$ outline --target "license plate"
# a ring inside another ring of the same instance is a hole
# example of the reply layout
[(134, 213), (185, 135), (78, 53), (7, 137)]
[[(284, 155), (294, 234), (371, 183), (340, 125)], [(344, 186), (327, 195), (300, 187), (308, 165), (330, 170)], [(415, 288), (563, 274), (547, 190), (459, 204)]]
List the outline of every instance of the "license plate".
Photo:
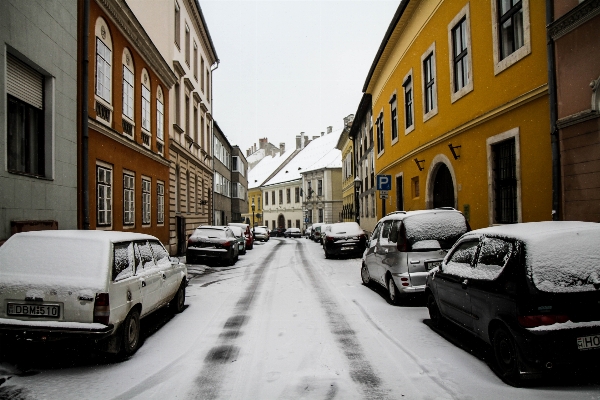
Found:
[(7, 303), (7, 315), (18, 316), (40, 317), (53, 318), (59, 318), (60, 314), (60, 305), (29, 304)]
[(595, 335), (591, 336), (581, 337), (577, 338), (577, 345), (579, 350), (585, 350), (597, 348), (600, 348), (600, 335)]
[(342, 247), (341, 250), (353, 250), (356, 248), (352, 247)]
[(442, 261), (435, 261), (433, 262), (425, 262), (425, 266), (427, 271), (429, 271), (434, 268), (437, 267), (441, 266)]

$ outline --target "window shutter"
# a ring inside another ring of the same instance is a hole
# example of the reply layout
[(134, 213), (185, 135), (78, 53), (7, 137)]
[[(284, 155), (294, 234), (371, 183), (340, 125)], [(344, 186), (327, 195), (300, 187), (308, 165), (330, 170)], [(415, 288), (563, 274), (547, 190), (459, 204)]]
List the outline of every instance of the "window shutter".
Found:
[(15, 57), (7, 53), (7, 93), (39, 109), (43, 109), (43, 76), (39, 73)]

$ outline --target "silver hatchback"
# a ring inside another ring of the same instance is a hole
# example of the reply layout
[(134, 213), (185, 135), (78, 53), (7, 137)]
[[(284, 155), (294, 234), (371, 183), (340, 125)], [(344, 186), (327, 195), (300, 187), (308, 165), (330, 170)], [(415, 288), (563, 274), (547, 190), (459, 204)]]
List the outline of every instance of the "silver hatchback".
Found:
[(447, 252), (458, 239), (462, 235), (470, 230), (468, 223), (462, 213), (452, 208), (437, 209), (390, 213), (377, 223), (363, 256), (361, 272), (362, 281), (365, 285), (373, 281), (387, 288), (389, 302), (393, 304), (400, 304), (405, 297), (424, 292), (427, 274), (433, 268), (440, 265)]

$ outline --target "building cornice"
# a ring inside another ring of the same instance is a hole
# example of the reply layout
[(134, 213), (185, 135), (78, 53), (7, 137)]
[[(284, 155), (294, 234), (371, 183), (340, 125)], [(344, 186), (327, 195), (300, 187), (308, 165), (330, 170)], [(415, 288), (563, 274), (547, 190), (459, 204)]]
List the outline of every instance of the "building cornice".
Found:
[(129, 148), (165, 166), (169, 166), (170, 162), (161, 156), (151, 151), (147, 148), (116, 131), (97, 121), (95, 119), (89, 118), (88, 123), (89, 128), (104, 135)]
[(197, 0), (184, 0), (188, 8), (189, 13), (195, 25), (204, 46), (208, 50), (207, 54), (210, 58), (211, 61), (210, 66), (219, 61), (216, 51), (205, 20), (199, 3)]
[(124, 0), (96, 0), (97, 4), (99, 5), (106, 15), (108, 15), (119, 30), (127, 39), (129, 43), (133, 46), (141, 58), (147, 63), (163, 84), (170, 88), (177, 82), (177, 77), (168, 65), (146, 32)]
[(581, 3), (549, 25), (547, 27), (549, 36), (554, 40), (556, 40), (575, 29), (596, 16), (600, 15), (600, 0), (589, 0)]
[(589, 109), (584, 111), (583, 111), (557, 120), (556, 125), (559, 129), (562, 129), (574, 125), (593, 119), (600, 118), (600, 112), (596, 110)]

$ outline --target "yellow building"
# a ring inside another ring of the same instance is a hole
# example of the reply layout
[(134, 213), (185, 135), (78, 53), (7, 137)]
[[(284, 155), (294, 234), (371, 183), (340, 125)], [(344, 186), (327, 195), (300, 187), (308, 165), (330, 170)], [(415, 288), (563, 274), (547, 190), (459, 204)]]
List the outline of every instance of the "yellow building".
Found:
[(353, 142), (349, 137), (349, 133), (353, 122), (354, 116), (352, 114), (344, 118), (344, 128), (337, 143), (336, 148), (341, 151), (342, 167), (342, 211), (339, 219), (344, 222), (356, 222), (355, 205), (354, 172)]
[(260, 187), (255, 187), (248, 190), (248, 213), (243, 215), (252, 227), (253, 219), (253, 213), (252, 206), (254, 203), (254, 226), (263, 226), (263, 218), (262, 196), (262, 192)]
[[(545, 3), (523, 0), (512, 6), (504, 6), (510, 2), (451, 0), (403, 0), (399, 6), (369, 72), (363, 91), (372, 96), (372, 120), (375, 136), (375, 174), (392, 175), (392, 190), (386, 204), (386, 211), (424, 209), (447, 206), (462, 210), (474, 228), (506, 223), (551, 220), (551, 155), (546, 50)], [(378, 205), (377, 213), (380, 218), (382, 211)]]

